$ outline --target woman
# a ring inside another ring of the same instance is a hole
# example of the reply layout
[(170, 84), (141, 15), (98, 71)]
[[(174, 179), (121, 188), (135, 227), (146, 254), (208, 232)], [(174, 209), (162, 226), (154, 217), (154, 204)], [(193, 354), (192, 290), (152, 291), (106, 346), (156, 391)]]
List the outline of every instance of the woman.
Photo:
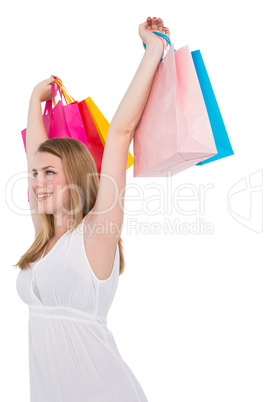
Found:
[(139, 34), (146, 47), (146, 51), (135, 75), (111, 122), (103, 156), (100, 182), (97, 178), (96, 164), (85, 145), (74, 139), (48, 139), (43, 123), (41, 102), (52, 98), (51, 83), (58, 77), (50, 78), (39, 83), (34, 89), (30, 100), (26, 138), (28, 169), (31, 174), (29, 181), (29, 200), (36, 237), (33, 244), (16, 265), (22, 268), (16, 280), (19, 297), (29, 306), (29, 357), (31, 402), (126, 402), (147, 401), (144, 391), (132, 372), (120, 355), (112, 334), (106, 326), (106, 317), (114, 297), (118, 283), (118, 279), (124, 268), (124, 261), (120, 236), (123, 220), (123, 202), (128, 151), (147, 100), (155, 72), (163, 55), (164, 41), (151, 30), (169, 34), (169, 29), (165, 28), (162, 19), (150, 18), (139, 26)]

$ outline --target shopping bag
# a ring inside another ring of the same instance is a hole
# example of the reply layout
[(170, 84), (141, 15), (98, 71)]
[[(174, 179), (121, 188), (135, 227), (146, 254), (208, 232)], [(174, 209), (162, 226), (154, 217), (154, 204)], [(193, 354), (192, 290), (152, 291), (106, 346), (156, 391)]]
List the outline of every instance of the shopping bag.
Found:
[[(106, 141), (109, 128), (110, 125), (104, 116), (90, 97), (89, 97), (85, 99), (85, 102), (91, 115), (98, 133), (104, 147)], [(129, 152), (128, 151), (127, 167), (126, 169), (133, 165), (134, 161), (133, 155)]]
[[(79, 109), (78, 102), (73, 99), (68, 93), (66, 89), (60, 81), (57, 80), (51, 84), (53, 99), (46, 102), (43, 114), (43, 120), (45, 128), (49, 138), (74, 138), (85, 144), (90, 151), (85, 131)], [(27, 154), (26, 143), (26, 134), (27, 128), (21, 131), (25, 151)], [(55, 85), (58, 86), (61, 99), (56, 104), (55, 97)], [(28, 203), (29, 201), (29, 190), (27, 189)], [(63, 97), (64, 97), (66, 105), (63, 105)], [(53, 102), (54, 106), (52, 109), (52, 103)]]
[[(63, 91), (63, 87), (58, 80), (51, 84), (52, 88), (53, 99), (46, 102), (43, 114), (43, 119), (45, 128), (49, 139), (52, 138), (73, 138), (85, 144), (90, 151), (82, 119), (80, 113), (79, 109), (78, 102), (71, 98), (64, 95)], [(56, 104), (55, 99), (55, 85), (58, 85), (59, 93), (61, 98)], [(26, 153), (26, 128), (21, 132), (23, 140)], [(67, 104), (63, 106), (63, 94)], [(52, 101), (55, 105), (52, 109)]]
[(100, 178), (100, 176), (103, 154), (104, 150), (104, 146), (93, 120), (86, 103), (84, 99), (83, 101), (78, 102), (80, 113), (82, 118), (90, 149), (90, 151), (94, 159), (98, 173), (98, 177)]
[[(86, 136), (87, 138), (87, 142), (89, 146), (90, 152), (95, 162), (99, 177), (100, 179), (101, 166), (104, 148), (104, 147), (100, 138), (97, 130), (95, 126), (92, 118), (85, 102), (85, 100), (78, 102), (78, 106)], [(60, 85), (63, 94), (67, 100), (68, 104), (76, 102), (70, 95), (67, 99), (68, 93), (66, 93), (65, 88), (61, 81), (55, 81)]]
[(143, 113), (133, 139), (134, 155), (134, 177), (144, 177), (173, 175), (215, 155), (217, 151), (207, 111), (191, 54), (188, 45), (174, 51), (174, 44), (172, 44), (156, 71), (150, 93)]
[(206, 106), (217, 150), (217, 154), (201, 162), (197, 163), (197, 165), (201, 165), (226, 157), (234, 154), (222, 117), (207, 71), (201, 54), (200, 50), (196, 50), (191, 52), (196, 71), (203, 96)]

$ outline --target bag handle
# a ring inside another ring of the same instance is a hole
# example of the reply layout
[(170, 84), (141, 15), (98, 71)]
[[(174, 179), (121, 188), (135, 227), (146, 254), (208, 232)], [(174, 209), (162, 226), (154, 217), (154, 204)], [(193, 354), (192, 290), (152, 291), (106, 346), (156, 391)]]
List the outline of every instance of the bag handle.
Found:
[[(151, 31), (155, 34), (163, 38), (164, 39), (165, 39), (169, 46), (171, 46), (171, 42), (170, 38), (166, 35), (160, 32), (156, 31)], [(146, 49), (146, 45), (143, 43), (144, 48)], [(160, 62), (164, 59), (162, 57)], [(175, 52), (175, 49), (174, 50)]]
[(55, 98), (56, 94), (55, 93), (55, 85), (58, 85), (59, 93), (60, 93), (61, 101), (63, 101), (62, 96), (63, 95), (66, 102), (66, 104), (68, 104), (67, 100), (60, 87), (58, 84), (58, 83), (53, 82), (52, 84), (51, 82), (52, 94), (52, 99), (51, 99), (46, 102), (44, 111), (43, 115), (45, 115), (47, 111), (53, 110), (52, 109), (52, 101), (54, 105), (55, 108), (56, 103)]
[(75, 100), (71, 95), (70, 95), (65, 87), (62, 83), (61, 81), (57, 80), (55, 80), (55, 83), (57, 83), (61, 90), (65, 98), (66, 102), (66, 103), (70, 104), (76, 101)]
[[(156, 31), (152, 31), (153, 33), (164, 38), (167, 42), (169, 46), (171, 46), (171, 42), (170, 38), (166, 35), (160, 32)], [(146, 45), (143, 43), (144, 48), (146, 49)]]
[(52, 99), (46, 102), (46, 103), (43, 115), (45, 115), (48, 109), (50, 111), (52, 108), (52, 101), (54, 105), (54, 108), (56, 104), (55, 97), (55, 85), (59, 86), (58, 87), (59, 92), (62, 100), (62, 96), (63, 94), (66, 104), (70, 104), (74, 102), (75, 102), (75, 100), (72, 96), (68, 94), (67, 90), (60, 80), (55, 80), (52, 84), (51, 82), (52, 92)]

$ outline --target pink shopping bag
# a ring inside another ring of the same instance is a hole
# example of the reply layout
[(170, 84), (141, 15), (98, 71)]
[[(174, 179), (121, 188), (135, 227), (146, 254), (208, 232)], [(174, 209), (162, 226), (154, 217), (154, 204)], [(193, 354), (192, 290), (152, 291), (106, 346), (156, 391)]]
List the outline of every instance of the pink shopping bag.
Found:
[(218, 153), (217, 151), (207, 111), (189, 47), (185, 46), (174, 52), (174, 45), (172, 44), (165, 57), (157, 69), (147, 103), (133, 139), (134, 159), (134, 177), (157, 177), (176, 174)]
[[(78, 102), (71, 97), (72, 103), (68, 103), (64, 93), (61, 88), (57, 82), (51, 84), (52, 88), (53, 99), (48, 101), (46, 102), (43, 114), (43, 120), (45, 128), (49, 138), (73, 138), (78, 140), (86, 145), (90, 151), (85, 130), (79, 108)], [(55, 98), (55, 84), (57, 84), (61, 100), (60, 99), (56, 105)], [(25, 152), (27, 152), (26, 147), (26, 133), (27, 129), (23, 129), (21, 133), (24, 145)], [(66, 105), (63, 105), (63, 99), (62, 95), (63, 95), (66, 103)], [(29, 191), (27, 188), (28, 201), (29, 203)], [(55, 106), (52, 109), (52, 100)]]
[[(86, 145), (89, 150), (89, 146), (85, 130), (79, 108), (77, 100), (69, 104), (64, 96), (67, 105), (63, 105), (63, 100), (62, 95), (64, 95), (60, 86), (56, 83), (52, 83), (53, 101), (55, 105), (55, 84), (58, 86), (59, 92), (61, 98), (56, 105), (52, 109), (52, 99), (46, 102), (44, 111), (43, 116), (44, 125), (49, 139), (58, 137), (61, 138), (73, 138), (78, 140)], [(26, 128), (21, 132), (23, 140), (26, 153)]]

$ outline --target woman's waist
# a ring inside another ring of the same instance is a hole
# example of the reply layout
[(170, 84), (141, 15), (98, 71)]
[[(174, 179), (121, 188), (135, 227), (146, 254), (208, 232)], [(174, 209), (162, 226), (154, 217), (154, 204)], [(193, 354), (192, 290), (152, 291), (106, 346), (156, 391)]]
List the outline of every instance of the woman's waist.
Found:
[(39, 306), (29, 305), (29, 317), (43, 318), (52, 319), (67, 320), (76, 322), (91, 323), (107, 326), (107, 317), (103, 316), (97, 314), (85, 312), (81, 310), (63, 306)]

